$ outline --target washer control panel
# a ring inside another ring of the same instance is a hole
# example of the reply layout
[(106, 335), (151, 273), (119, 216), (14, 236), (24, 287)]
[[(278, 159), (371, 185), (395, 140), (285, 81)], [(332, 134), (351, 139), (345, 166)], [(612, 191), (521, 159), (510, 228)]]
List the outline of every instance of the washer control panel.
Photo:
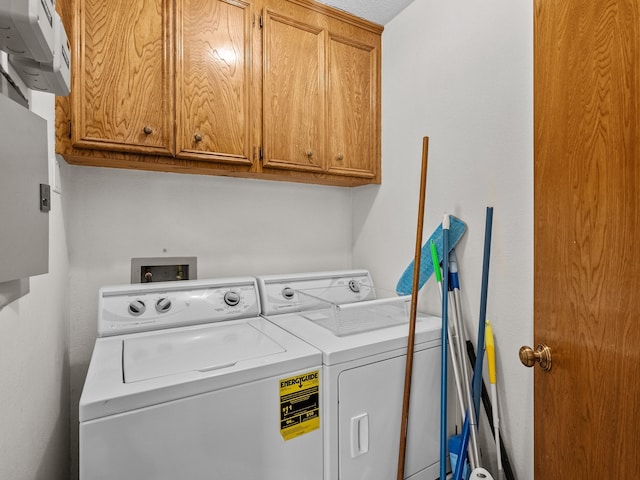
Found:
[(251, 277), (173, 282), (164, 282), (106, 287), (100, 289), (99, 300), (98, 336), (107, 336), (205, 323), (211, 323), (259, 316), (260, 312), (260, 304), (256, 280)]
[(339, 271), (308, 273), (285, 275), (277, 275), (259, 276), (257, 279), (263, 314), (267, 316), (309, 310), (317, 308), (319, 302), (327, 302), (339, 305), (376, 299), (372, 278), (367, 270), (346, 270)]

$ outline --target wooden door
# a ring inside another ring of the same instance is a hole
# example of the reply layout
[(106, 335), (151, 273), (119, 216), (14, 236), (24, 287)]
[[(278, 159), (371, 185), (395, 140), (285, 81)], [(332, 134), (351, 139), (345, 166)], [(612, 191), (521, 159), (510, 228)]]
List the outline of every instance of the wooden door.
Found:
[(329, 144), (327, 153), (328, 173), (369, 178), (377, 178), (379, 161), (379, 150), (377, 113), (379, 109), (378, 94), (379, 90), (378, 75), (379, 45), (359, 42), (357, 38), (343, 36), (329, 33), (329, 44), (328, 140)]
[(552, 350), (552, 371), (535, 370), (535, 478), (572, 480), (640, 478), (640, 458), (637, 441), (640, 418), (640, 176), (640, 2), (636, 0), (605, 0), (589, 1), (535, 0), (534, 37), (535, 100), (534, 271), (534, 343), (546, 343)]
[(265, 10), (264, 17), (263, 117), (264, 167), (315, 172), (321, 173), (324, 169), (325, 131), (325, 31), (320, 15), (283, 1), (271, 1)]
[(177, 44), (176, 53), (177, 89), (176, 102), (178, 110), (177, 125), (177, 157), (230, 163), (252, 165), (253, 114), (251, 89), (253, 22), (250, 2), (237, 0), (178, 0), (177, 5)]
[(78, 0), (75, 9), (73, 75), (74, 79), (72, 91), (73, 120), (72, 139), (74, 147), (127, 151), (164, 155), (173, 154), (173, 75), (170, 48), (165, 48), (166, 42), (171, 41), (171, 0)]

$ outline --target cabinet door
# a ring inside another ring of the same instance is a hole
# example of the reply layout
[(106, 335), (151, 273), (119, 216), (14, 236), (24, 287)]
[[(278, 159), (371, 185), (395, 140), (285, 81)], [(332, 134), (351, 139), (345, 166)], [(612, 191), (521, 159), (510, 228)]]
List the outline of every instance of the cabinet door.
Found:
[(328, 106), (328, 127), (329, 137), (327, 157), (328, 163), (327, 167), (328, 173), (369, 178), (376, 178), (379, 164), (378, 115), (379, 110), (378, 99), (378, 51), (376, 46), (360, 43), (356, 40), (331, 34), (329, 38), (329, 83)]
[[(0, 283), (22, 279), (49, 272), (49, 215), (40, 209), (40, 185), (47, 183), (49, 178), (48, 161), (47, 121), (4, 95), (0, 95), (0, 146), (2, 144), (0, 184), (0, 215), (3, 225), (0, 241)], [(0, 308), (7, 304), (8, 299), (0, 297)]]
[(252, 17), (249, 2), (237, 0), (180, 0), (177, 7), (177, 100), (177, 157), (243, 164), (251, 164), (252, 136), (251, 76)]
[(317, 172), (322, 173), (324, 169), (325, 89), (325, 31), (317, 22), (312, 14), (295, 10), (289, 5), (286, 14), (267, 8), (264, 18), (264, 51), (263, 124), (264, 154), (263, 167)]
[(74, 80), (72, 91), (73, 117), (72, 142), (75, 147), (95, 149), (129, 151), (165, 155), (172, 155), (173, 95), (170, 49), (164, 47), (170, 36), (171, 0), (78, 0), (75, 18)]

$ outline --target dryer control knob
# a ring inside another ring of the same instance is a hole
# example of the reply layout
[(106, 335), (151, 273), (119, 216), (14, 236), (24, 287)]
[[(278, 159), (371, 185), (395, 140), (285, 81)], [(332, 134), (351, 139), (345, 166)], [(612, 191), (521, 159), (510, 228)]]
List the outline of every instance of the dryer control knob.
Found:
[(135, 301), (130, 302), (128, 309), (129, 313), (134, 316), (138, 316), (142, 314), (146, 310), (146, 306), (145, 303), (141, 300), (133, 300)]
[(229, 291), (225, 293), (224, 298), (224, 302), (229, 306), (237, 306), (240, 302), (241, 298), (239, 293), (235, 291)]
[(360, 291), (360, 286), (357, 280), (350, 280), (348, 284), (349, 287), (351, 291), (355, 293), (359, 293)]
[(168, 312), (171, 308), (172, 304), (170, 299), (165, 297), (164, 297), (157, 300), (155, 308), (159, 313), (163, 313)]

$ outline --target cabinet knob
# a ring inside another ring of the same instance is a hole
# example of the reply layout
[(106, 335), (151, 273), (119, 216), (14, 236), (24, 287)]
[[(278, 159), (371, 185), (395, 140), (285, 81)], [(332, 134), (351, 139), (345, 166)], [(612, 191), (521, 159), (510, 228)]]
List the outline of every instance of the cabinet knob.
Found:
[(202, 136), (199, 134), (195, 134), (194, 137), (195, 142), (201, 142), (202, 140)]
[(143, 132), (147, 135), (149, 135), (153, 133), (153, 129), (149, 126), (145, 126), (143, 130)]
[(306, 152), (306, 156), (310, 158), (313, 156), (313, 152), (311, 150), (307, 150)]
[(339, 153), (336, 158), (338, 158), (336, 159), (340, 161), (344, 160), (344, 155), (341, 153)]

